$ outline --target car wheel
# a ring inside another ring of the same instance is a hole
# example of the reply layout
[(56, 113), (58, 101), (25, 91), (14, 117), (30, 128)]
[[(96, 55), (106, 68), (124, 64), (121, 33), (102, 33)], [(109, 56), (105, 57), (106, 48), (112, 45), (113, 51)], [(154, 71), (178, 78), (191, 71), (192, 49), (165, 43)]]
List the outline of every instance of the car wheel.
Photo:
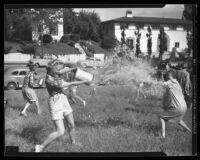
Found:
[(12, 82), (10, 82), (9, 84), (8, 82), (7, 89), (10, 90), (15, 90), (17, 87), (16, 83)]

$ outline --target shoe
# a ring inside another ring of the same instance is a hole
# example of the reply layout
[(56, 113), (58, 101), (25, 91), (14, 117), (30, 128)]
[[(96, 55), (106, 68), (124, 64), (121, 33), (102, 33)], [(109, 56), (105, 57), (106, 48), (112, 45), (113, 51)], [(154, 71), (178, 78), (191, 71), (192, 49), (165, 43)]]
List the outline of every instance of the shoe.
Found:
[(83, 101), (83, 106), (85, 109), (86, 105), (86, 101)]
[(36, 145), (35, 148), (35, 152), (41, 152), (43, 149), (44, 148), (40, 145)]

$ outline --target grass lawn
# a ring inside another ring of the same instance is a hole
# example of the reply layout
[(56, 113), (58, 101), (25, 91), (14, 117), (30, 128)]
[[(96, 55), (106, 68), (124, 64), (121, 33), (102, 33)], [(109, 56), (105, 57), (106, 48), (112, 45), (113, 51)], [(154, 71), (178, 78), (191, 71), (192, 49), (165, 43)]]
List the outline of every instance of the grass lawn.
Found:
[[(100, 88), (94, 96), (89, 96), (89, 90), (87, 86), (81, 86), (79, 95), (87, 99), (87, 105), (85, 109), (79, 104), (72, 105), (77, 133), (77, 139), (83, 146), (73, 146), (69, 144), (69, 137), (67, 133), (62, 137), (52, 142), (43, 152), (151, 152), (162, 151), (169, 155), (192, 155), (192, 135), (191, 135), (176, 124), (172, 124), (168, 123), (166, 127), (166, 139), (159, 139), (160, 126), (157, 115), (157, 113), (162, 111), (161, 104), (161, 99), (149, 96), (145, 100), (141, 96), (138, 101), (133, 100), (136, 94), (134, 89), (131, 86), (105, 87)], [(50, 117), (47, 103), (48, 95), (46, 89), (37, 89), (36, 91), (39, 98), (40, 105), (42, 109), (42, 115), (40, 116), (36, 115), (36, 107), (32, 106), (27, 110), (28, 117), (26, 118), (19, 116), (20, 111), (23, 109), (24, 101), (20, 90), (14, 91), (4, 91), (4, 95), (9, 101), (9, 105), (5, 111), (5, 145), (18, 146), (21, 152), (29, 152), (34, 150), (34, 145), (43, 142), (50, 132), (51, 132), (55, 129)], [(192, 111), (188, 111), (184, 118), (189, 127), (192, 128)]]

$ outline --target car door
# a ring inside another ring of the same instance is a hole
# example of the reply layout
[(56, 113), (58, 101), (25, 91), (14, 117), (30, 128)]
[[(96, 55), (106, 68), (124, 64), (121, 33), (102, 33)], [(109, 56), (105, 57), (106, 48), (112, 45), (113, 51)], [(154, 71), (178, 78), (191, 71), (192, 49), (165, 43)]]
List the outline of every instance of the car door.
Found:
[(27, 72), (27, 70), (21, 70), (20, 72), (19, 70), (18, 77), (18, 82), (20, 89), (22, 87), (25, 76)]
[(18, 75), (19, 71), (17, 70), (13, 70), (14, 71), (11, 71), (9, 75), (8, 74), (6, 78), (7, 80), (6, 84), (5, 82), (4, 82), (6, 85), (11, 82), (18, 83)]

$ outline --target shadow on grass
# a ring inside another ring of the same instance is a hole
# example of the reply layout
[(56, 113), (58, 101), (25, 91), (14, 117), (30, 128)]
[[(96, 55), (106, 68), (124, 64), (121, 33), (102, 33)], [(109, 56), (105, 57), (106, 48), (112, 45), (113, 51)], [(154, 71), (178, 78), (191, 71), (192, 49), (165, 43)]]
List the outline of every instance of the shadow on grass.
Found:
[(41, 125), (39, 126), (29, 126), (23, 129), (20, 135), (21, 137), (32, 143), (34, 143), (34, 144), (39, 142), (38, 137), (39, 133), (41, 133), (43, 126)]
[(16, 131), (9, 128), (10, 129), (5, 129), (4, 134), (5, 132), (5, 136), (11, 135), (20, 136), (20, 133)]
[(141, 114), (147, 113), (145, 112), (147, 111), (136, 108), (133, 108), (127, 107), (125, 109), (126, 111), (130, 111), (138, 113), (143, 113)]
[(101, 127), (106, 128), (119, 126), (130, 127), (132, 127), (132, 124), (130, 122), (126, 121), (124, 121), (116, 117), (111, 117), (113, 118), (108, 118), (108, 119), (97, 122), (87, 121), (75, 121), (76, 126), (82, 128), (86, 127), (90, 127), (94, 128)]

